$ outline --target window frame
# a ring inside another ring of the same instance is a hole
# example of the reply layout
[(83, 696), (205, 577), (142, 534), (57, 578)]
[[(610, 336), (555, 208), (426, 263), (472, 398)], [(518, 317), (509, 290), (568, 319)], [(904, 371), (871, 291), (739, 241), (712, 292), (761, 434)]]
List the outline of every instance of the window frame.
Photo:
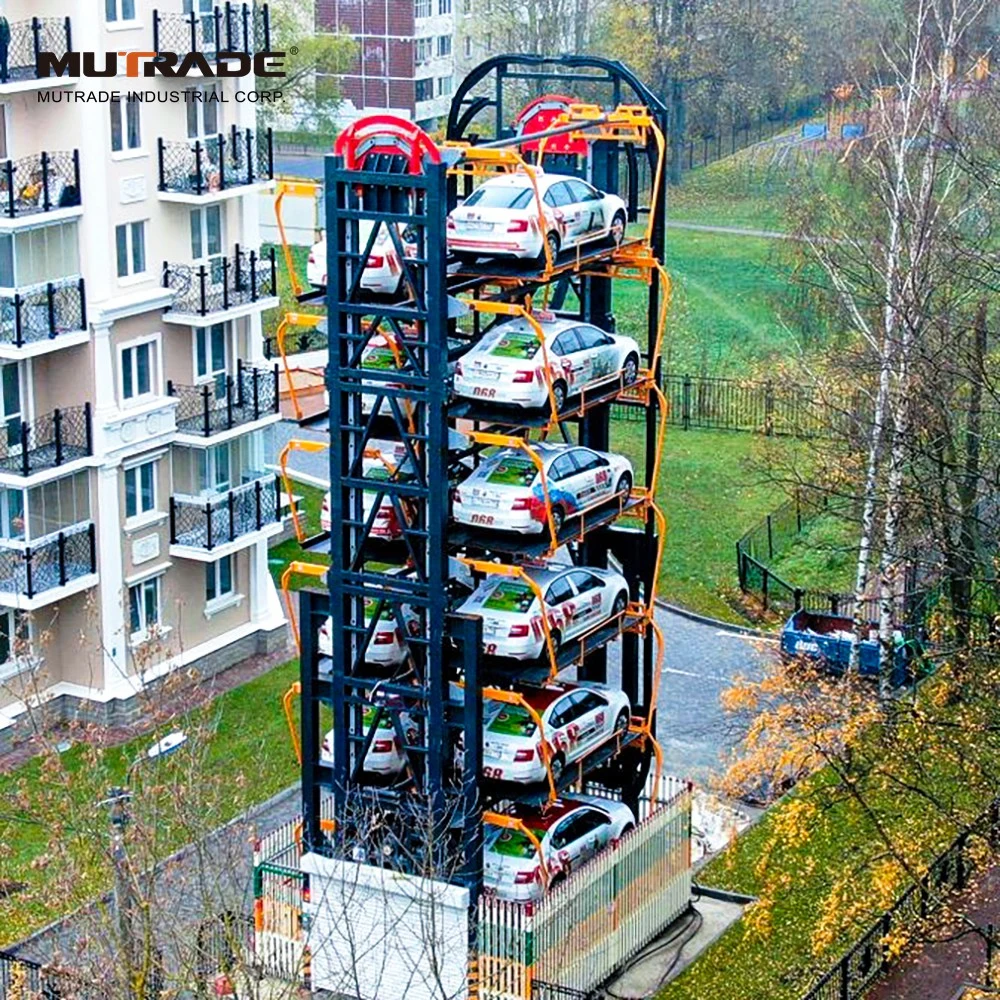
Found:
[[(120, 97), (116, 100), (109, 101), (109, 121), (111, 156), (113, 160), (125, 159), (146, 154), (143, 144), (143, 136), (141, 103), (126, 96), (124, 100)], [(129, 118), (130, 108), (134, 108), (136, 143), (132, 145)], [(115, 149), (115, 126), (117, 122), (120, 147)]]
[[(126, 285), (146, 280), (150, 277), (149, 262), (145, 238), (148, 219), (144, 218), (119, 223), (114, 226), (114, 238), (117, 281), (121, 285)], [(125, 274), (120, 274), (119, 245), (119, 231), (124, 231), (125, 239), (125, 262), (127, 270)], [(141, 235), (141, 251), (143, 270), (139, 271), (134, 270), (136, 249), (135, 234), (137, 230)]]
[[(128, 27), (133, 27), (139, 25), (139, 20), (136, 15), (136, 0), (105, 0), (104, 7), (104, 25), (112, 30)], [(126, 3), (131, 4), (132, 10), (131, 17), (125, 17), (123, 13)], [(113, 8), (113, 17), (108, 18), (109, 8)]]
[[(434, 77), (424, 77), (415, 80), (414, 83), (415, 102), (422, 102), (429, 101), (434, 99)], [(421, 96), (421, 90), (426, 87), (428, 90), (427, 96)]]
[[(137, 645), (150, 640), (153, 634), (153, 625), (158, 633), (162, 627), (162, 594), (161, 581), (164, 574), (158, 573), (135, 582), (128, 587), (128, 623), (130, 644)], [(155, 604), (152, 622), (147, 616), (148, 607), (146, 595), (148, 587), (152, 587), (155, 597)], [(139, 622), (141, 628), (133, 629), (133, 595), (138, 593)]]
[(446, 58), (452, 56), (453, 52), (453, 43), (452, 36), (447, 34), (437, 36), (435, 47), (436, 58)]
[[(206, 570), (205, 593), (205, 605), (206, 611), (214, 610), (224, 605), (228, 606), (234, 602), (237, 597), (235, 555), (231, 553), (205, 564)], [(222, 590), (222, 563), (228, 564), (228, 590)]]
[[(139, 405), (163, 394), (160, 376), (162, 369), (162, 344), (160, 332), (149, 335), (119, 344), (117, 350), (117, 382), (118, 398), (122, 407), (129, 407)], [(150, 369), (149, 388), (147, 392), (125, 396), (125, 373), (124, 356), (126, 352), (146, 345), (150, 346)]]
[[(159, 513), (159, 493), (157, 480), (158, 472), (157, 464), (160, 459), (152, 458), (124, 465), (125, 511), (125, 526), (129, 527), (137, 523), (155, 518)], [(143, 488), (142, 477), (145, 469), (150, 469), (151, 505), (147, 508), (143, 507)], [(129, 514), (129, 480), (131, 476), (135, 483), (133, 493), (137, 504), (134, 513)]]

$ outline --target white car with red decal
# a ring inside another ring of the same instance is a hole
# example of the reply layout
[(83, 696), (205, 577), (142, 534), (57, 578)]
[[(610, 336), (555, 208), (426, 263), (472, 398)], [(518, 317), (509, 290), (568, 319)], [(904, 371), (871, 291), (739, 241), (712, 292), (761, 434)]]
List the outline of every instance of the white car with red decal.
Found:
[[(586, 567), (550, 567), (542, 569), (530, 569), (525, 571), (544, 597), (550, 636), (555, 647), (623, 614), (629, 601), (628, 583), (622, 575), (612, 570)], [(518, 659), (536, 659), (546, 652), (546, 639), (540, 603), (535, 591), (524, 578), (488, 574), (485, 579), (459, 608), (459, 612), (480, 617), (483, 623), (483, 648), (485, 654)]]
[(529, 534), (548, 531), (549, 509), (557, 535), (567, 518), (602, 504), (617, 495), (627, 499), (633, 483), (633, 465), (623, 456), (573, 445), (539, 442), (531, 446), (542, 465), (542, 473), (524, 449), (505, 448), (486, 458), (453, 492), (453, 517), (459, 524)]
[[(362, 521), (367, 524), (378, 501), (378, 505), (370, 531), (371, 536), (385, 540), (394, 540), (402, 537), (406, 525), (412, 523), (416, 510), (413, 499), (404, 497), (398, 498), (398, 509), (388, 492), (382, 493), (380, 502), (377, 490), (364, 490), (362, 504)], [(399, 465), (394, 464), (400, 455), (397, 450), (369, 448), (362, 459), (362, 477), (375, 483), (406, 482), (412, 479), (412, 463), (407, 459), (401, 460)], [(331, 504), (331, 493), (327, 492), (323, 498), (320, 515), (321, 530), (328, 532), (332, 530)], [(404, 520), (400, 521), (400, 512)]]
[[(407, 760), (403, 746), (417, 744), (420, 733), (415, 720), (404, 710), (399, 710), (397, 714), (405, 741), (401, 741), (389, 711), (383, 711), (364, 761), (364, 771), (385, 776), (399, 775), (405, 768)], [(321, 748), (320, 759), (322, 764), (333, 765), (334, 731), (326, 732)], [(375, 720), (376, 707), (365, 704), (362, 719), (363, 730), (366, 735)]]
[(449, 214), (447, 222), (447, 247), (458, 257), (471, 260), (479, 256), (533, 258), (544, 264), (546, 242), (554, 259), (561, 251), (594, 241), (610, 239), (617, 245), (624, 241), (628, 219), (625, 203), (618, 195), (601, 192), (586, 181), (572, 176), (547, 173), (535, 168), (535, 185), (523, 170), (486, 180)]
[[(566, 766), (585, 756), (617, 734), (624, 733), (628, 728), (631, 710), (628, 697), (621, 691), (593, 682), (553, 683), (541, 688), (522, 688), (519, 692), (534, 713), (541, 718), (545, 741), (549, 749), (553, 778), (557, 779)], [(534, 783), (546, 780), (542, 741), (535, 718), (525, 705), (484, 700), (483, 774), (485, 778), (523, 783)]]
[[(367, 663), (390, 666), (403, 664), (409, 656), (408, 638), (420, 634), (421, 627), (419, 618), (408, 605), (399, 605), (399, 613), (387, 602), (383, 602), (381, 611), (378, 615), (364, 658)], [(319, 630), (319, 651), (322, 656), (333, 657), (332, 617), (328, 617)], [(364, 597), (365, 628), (370, 628), (379, 602), (371, 597)]]
[[(376, 294), (393, 295), (398, 291), (403, 277), (403, 270), (398, 247), (390, 237), (389, 229), (382, 223), (361, 276), (360, 288)], [(325, 288), (327, 284), (327, 243), (325, 234), (310, 249), (307, 264), (307, 279), (312, 287)], [(416, 246), (407, 229), (401, 226), (399, 230), (399, 242), (406, 258), (415, 256)], [(359, 225), (359, 252), (366, 247), (375, 223), (371, 220), (360, 220)]]
[[(638, 344), (630, 337), (609, 333), (579, 320), (550, 318), (543, 314), (534, 316), (540, 323), (544, 341), (544, 348), (533, 325), (524, 316), (494, 326), (459, 360), (455, 368), (454, 391), (459, 397), (529, 408), (541, 408), (550, 406), (549, 381), (557, 410), (561, 410), (567, 400), (600, 383), (633, 384), (638, 377), (641, 354)], [(544, 367), (548, 360), (548, 378)]]
[[(522, 829), (489, 825), (485, 831), (483, 861), (483, 885), (501, 898), (523, 902), (541, 899), (548, 889), (554, 888), (601, 851), (615, 844), (636, 827), (635, 816), (625, 803), (602, 797), (573, 793), (540, 808), (515, 803), (508, 813), (532, 833), (531, 837)], [(539, 843), (541, 851), (540, 859), (535, 841)], [(542, 875), (542, 862), (548, 877)]]

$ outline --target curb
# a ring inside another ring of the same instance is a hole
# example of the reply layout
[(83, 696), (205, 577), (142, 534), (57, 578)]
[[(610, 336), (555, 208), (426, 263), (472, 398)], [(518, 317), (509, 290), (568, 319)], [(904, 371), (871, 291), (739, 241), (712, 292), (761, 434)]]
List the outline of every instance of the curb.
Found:
[(693, 881), (692, 886), (692, 893), (696, 893), (698, 896), (741, 905), (747, 905), (757, 902), (757, 897), (751, 896), (736, 892), (705, 886)]
[(771, 639), (777, 638), (776, 633), (724, 621), (700, 614), (657, 598), (654, 603), (664, 610), (689, 620), (735, 634), (752, 636), (760, 638)]

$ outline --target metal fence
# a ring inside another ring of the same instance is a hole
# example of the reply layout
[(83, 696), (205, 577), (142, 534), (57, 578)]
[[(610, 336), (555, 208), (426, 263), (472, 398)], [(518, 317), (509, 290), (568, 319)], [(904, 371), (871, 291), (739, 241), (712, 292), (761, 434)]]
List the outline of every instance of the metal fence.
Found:
[(860, 1000), (889, 967), (888, 938), (893, 931), (909, 929), (940, 907), (947, 893), (963, 890), (983, 853), (974, 849), (975, 840), (984, 841), (992, 848), (996, 847), (1000, 838), (1000, 800), (996, 800), (973, 824), (959, 835), (956, 839), (930, 866), (919, 884), (911, 885), (890, 909), (875, 921), (829, 971), (803, 996), (802, 1000)]
[(280, 520), (279, 501), (280, 490), (278, 478), (267, 477), (255, 480), (221, 494), (204, 499), (171, 495), (169, 508), (171, 544), (183, 545), (210, 551), (216, 547), (264, 528)]
[(27, 543), (0, 542), (0, 592), (25, 596), (29, 598), (58, 586), (64, 586), (71, 581), (96, 572), (96, 554), (94, 526), (92, 522), (84, 522)]
[(219, 52), (235, 52), (251, 54), (257, 51), (269, 51), (271, 47), (269, 9), (267, 4), (233, 3), (228, 1), (205, 13), (180, 13), (153, 11), (153, 50), (182, 53), (197, 52), (213, 59)]
[(72, 50), (70, 20), (68, 16), (64, 18), (43, 18), (35, 17), (10, 23), (10, 35), (5, 58), (0, 58), (0, 83), (18, 82), (38, 78), (37, 57), (40, 52), (51, 52), (61, 57)]
[(84, 279), (81, 277), (27, 288), (8, 295), (0, 295), (0, 343), (17, 347), (56, 337), (64, 333), (85, 330), (87, 323)]
[(18, 419), (6, 421), (6, 432), (0, 432), (0, 470), (26, 477), (35, 472), (56, 467), (92, 454), (92, 430), (90, 404), (86, 402), (83, 406), (58, 408), (29, 422)]
[(259, 134), (251, 129), (239, 130), (234, 124), (229, 133), (223, 133), (202, 139), (175, 141), (158, 138), (158, 187), (160, 191), (200, 196), (204, 194), (270, 180), (273, 176), (273, 145), (271, 128)]
[(80, 171), (79, 150), (68, 151), (44, 151), (17, 159), (6, 158), (0, 161), (0, 211), (10, 219), (81, 205)]
[(108, 993), (103, 984), (87, 983), (65, 972), (16, 955), (5, 951), (0, 951), (0, 1000), (60, 1000), (65, 997), (74, 1000), (106, 1000)]
[(176, 312), (203, 316), (239, 307), (277, 294), (277, 282), (275, 250), (247, 252), (236, 245), (233, 258), (221, 257), (197, 265), (162, 262), (162, 285), (175, 293), (170, 309)]
[(167, 394), (179, 399), (176, 411), (176, 424), (179, 431), (206, 437), (258, 420), (279, 412), (279, 372), (277, 366), (268, 369), (249, 365), (238, 358), (236, 376), (220, 375), (212, 381), (193, 386), (183, 385), (167, 380)]

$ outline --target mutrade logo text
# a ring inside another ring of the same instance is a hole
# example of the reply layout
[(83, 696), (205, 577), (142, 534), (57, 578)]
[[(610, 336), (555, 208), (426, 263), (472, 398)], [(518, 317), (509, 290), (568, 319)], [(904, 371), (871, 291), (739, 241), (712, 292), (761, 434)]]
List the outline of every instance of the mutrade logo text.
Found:
[(98, 64), (98, 54), (91, 52), (68, 52), (62, 55), (42, 51), (37, 54), (36, 67), (38, 77), (61, 76), (98, 78), (119, 76), (119, 57), (125, 58), (125, 75), (132, 78), (161, 76), (173, 78), (187, 76), (193, 72), (205, 77), (280, 77), (285, 75), (281, 62), (285, 52), (262, 51), (252, 55), (242, 52), (221, 51), (215, 54), (214, 64), (203, 53), (195, 52), (182, 54), (166, 51), (103, 52), (103, 66)]

